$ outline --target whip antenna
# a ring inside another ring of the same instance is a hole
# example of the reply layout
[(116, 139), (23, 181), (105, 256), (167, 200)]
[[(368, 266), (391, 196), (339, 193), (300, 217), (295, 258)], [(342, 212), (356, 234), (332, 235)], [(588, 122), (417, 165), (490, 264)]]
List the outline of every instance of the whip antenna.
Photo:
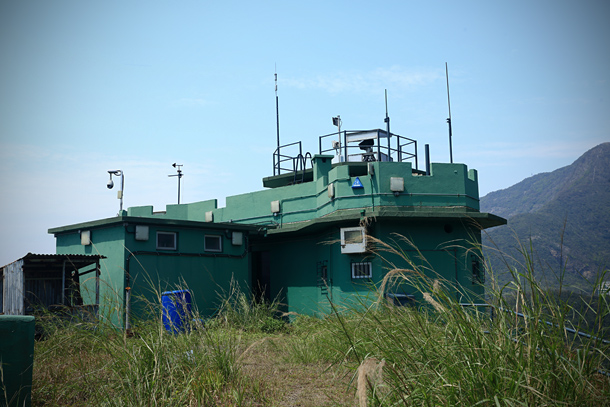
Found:
[(450, 104), (449, 85), (448, 72), (447, 61), (446, 64), (446, 76), (447, 86), (448, 104), (449, 118), (448, 116), (447, 120), (449, 131), (449, 141), (450, 159), (450, 163), (453, 163), (452, 148), (452, 130), (451, 115)]
[(277, 66), (275, 69), (275, 87), (276, 109), (276, 115), (277, 137), (277, 150), (278, 158), (279, 160), (280, 148), (280, 139), (279, 118), (279, 101), (277, 91), (278, 91), (277, 78)]

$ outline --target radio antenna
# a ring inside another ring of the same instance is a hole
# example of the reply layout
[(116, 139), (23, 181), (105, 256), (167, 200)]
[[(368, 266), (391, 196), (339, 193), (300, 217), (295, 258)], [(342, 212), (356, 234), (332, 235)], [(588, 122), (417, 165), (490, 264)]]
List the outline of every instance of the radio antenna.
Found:
[(279, 161), (280, 147), (280, 139), (279, 118), (279, 105), (278, 92), (277, 94), (278, 89), (277, 80), (277, 66), (275, 66), (275, 87), (276, 109), (276, 115), (277, 137), (277, 149), (278, 159)]
[(449, 118), (448, 116), (447, 120), (449, 131), (449, 141), (450, 159), (450, 163), (453, 163), (452, 148), (452, 128), (451, 115), (450, 104), (449, 85), (448, 72), (447, 61), (446, 64), (446, 76), (447, 86), (448, 104)]
[(386, 124), (386, 128), (388, 144), (388, 157), (390, 157), (390, 118), (388, 114), (387, 92), (387, 89), (385, 89), (385, 101), (386, 115), (384, 119), (384, 121)]

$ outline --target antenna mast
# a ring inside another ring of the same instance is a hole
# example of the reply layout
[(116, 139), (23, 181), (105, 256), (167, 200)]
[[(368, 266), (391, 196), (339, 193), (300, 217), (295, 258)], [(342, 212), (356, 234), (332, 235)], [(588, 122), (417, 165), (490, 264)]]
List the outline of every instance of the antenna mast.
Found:
[(446, 76), (447, 86), (448, 104), (449, 116), (447, 119), (448, 126), (449, 130), (449, 141), (450, 159), (450, 163), (453, 163), (452, 148), (452, 130), (451, 115), (450, 104), (449, 87), (448, 72), (447, 61), (446, 64)]
[(277, 68), (276, 66), (275, 73), (275, 87), (276, 109), (276, 114), (277, 136), (277, 148), (278, 160), (279, 162), (280, 148), (280, 140), (279, 119), (279, 101), (277, 91), (278, 91), (277, 78)]
[[(386, 124), (386, 128), (388, 144), (388, 160), (391, 154), (390, 147), (390, 119), (388, 113), (387, 93), (387, 89), (385, 89), (385, 99), (386, 115), (384, 119), (384, 121)], [(378, 158), (381, 159), (381, 157)]]

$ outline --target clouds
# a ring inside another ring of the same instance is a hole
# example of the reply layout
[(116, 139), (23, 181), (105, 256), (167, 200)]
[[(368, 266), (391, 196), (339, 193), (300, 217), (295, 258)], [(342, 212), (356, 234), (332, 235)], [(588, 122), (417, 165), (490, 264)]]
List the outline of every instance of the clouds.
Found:
[(333, 94), (346, 93), (378, 93), (380, 89), (389, 88), (398, 91), (402, 91), (427, 85), (444, 78), (444, 73), (439, 69), (426, 69), (414, 70), (395, 65), (388, 67), (380, 67), (367, 71), (343, 71), (312, 76), (280, 78), (278, 79), (280, 86), (292, 87), (297, 89), (320, 90)]

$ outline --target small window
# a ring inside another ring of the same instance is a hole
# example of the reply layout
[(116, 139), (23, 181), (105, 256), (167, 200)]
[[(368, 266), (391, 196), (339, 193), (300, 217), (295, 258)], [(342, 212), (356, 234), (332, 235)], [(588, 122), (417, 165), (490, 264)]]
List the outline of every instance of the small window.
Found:
[(372, 262), (357, 262), (359, 263), (353, 262), (355, 263), (351, 263), (351, 267), (352, 279), (361, 279), (368, 278), (368, 279), (372, 278)]
[(472, 262), (472, 284), (484, 284), (485, 282), (485, 273), (481, 266), (479, 259), (473, 259)]
[(341, 253), (361, 253), (366, 251), (366, 237), (364, 227), (354, 227), (350, 228), (341, 228)]
[(204, 238), (204, 249), (205, 251), (216, 252), (221, 252), (222, 250), (222, 237), (218, 235), (206, 235)]
[(157, 232), (157, 249), (164, 250), (177, 250), (177, 233), (173, 232)]

